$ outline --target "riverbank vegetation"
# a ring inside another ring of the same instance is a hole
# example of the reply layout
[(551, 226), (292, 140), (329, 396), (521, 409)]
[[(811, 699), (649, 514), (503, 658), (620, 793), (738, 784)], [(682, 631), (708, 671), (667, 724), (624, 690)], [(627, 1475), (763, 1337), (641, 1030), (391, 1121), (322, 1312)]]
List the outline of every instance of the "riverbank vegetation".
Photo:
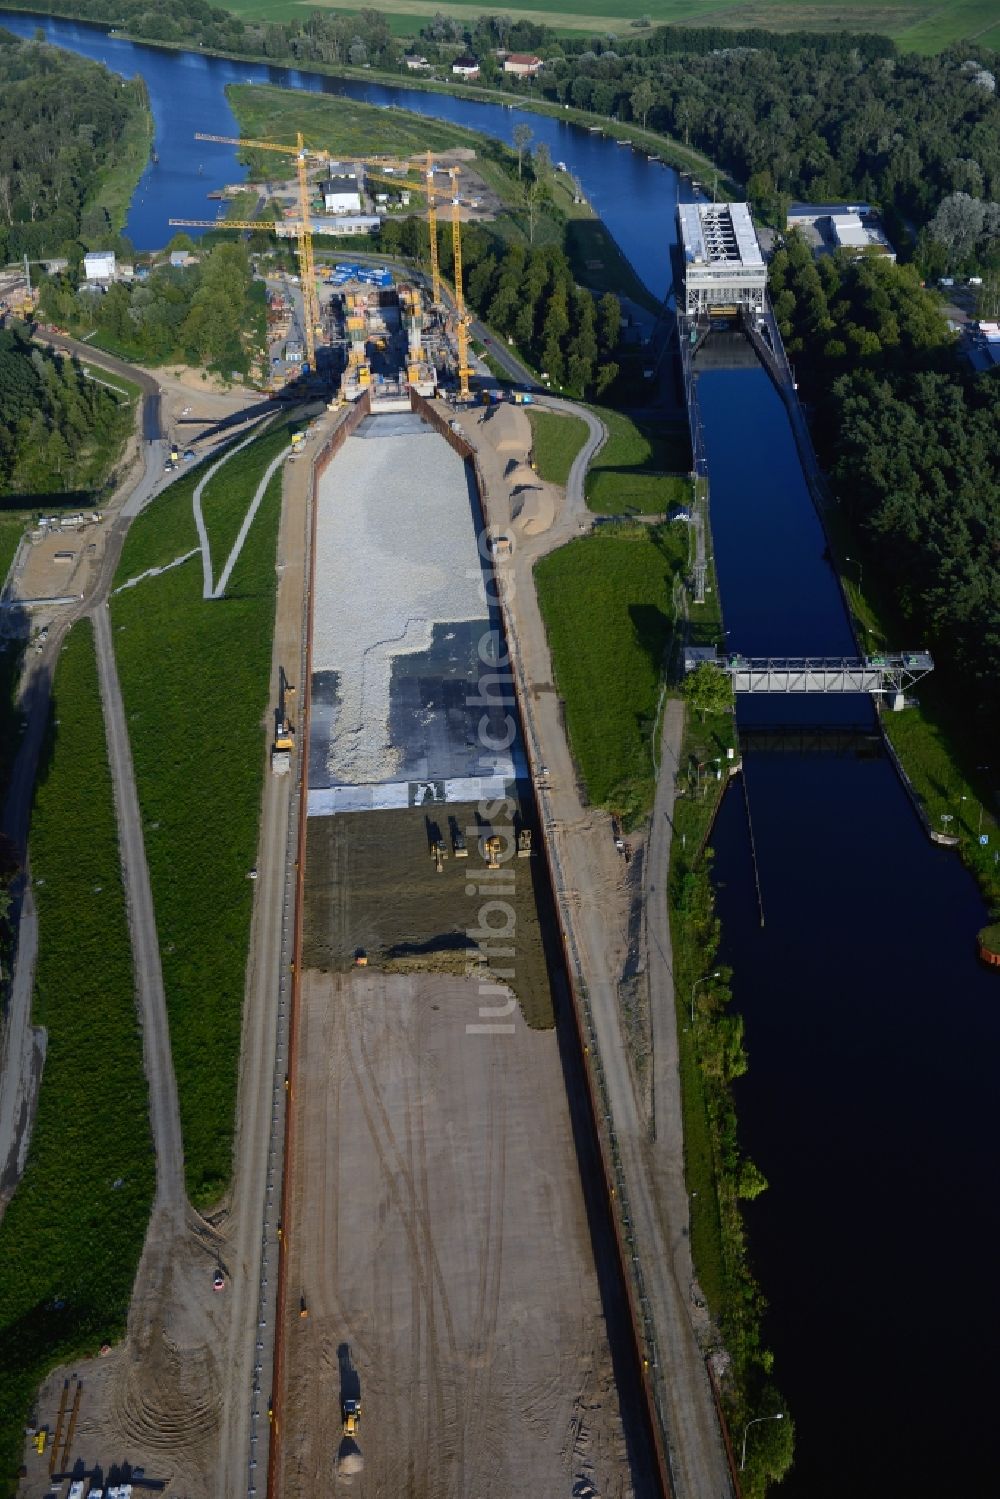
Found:
[(830, 517), (830, 532), (849, 577), (848, 593), (871, 647), (928, 646), (934, 653), (937, 671), (918, 687), (919, 705), (883, 719), (936, 831), (958, 833), (966, 860), (977, 870), (989, 898), (1000, 902), (1000, 883), (992, 857), (996, 831), (993, 800), (998, 771), (991, 749), (1000, 731), (1000, 681), (996, 669), (1000, 612), (1000, 388), (993, 373), (976, 374), (962, 360), (937, 304), (911, 271), (884, 263), (825, 256), (817, 266), (807, 248), (793, 235), (774, 261), (776, 310), (803, 389), (814, 408), (813, 425), (821, 458), (829, 470), (837, 504)]
[(0, 1225), (0, 1470), (5, 1488), (20, 1464), (25, 1422), (40, 1379), (56, 1364), (75, 1355), (97, 1355), (101, 1345), (121, 1337), (153, 1197), (154, 1172), (141, 1039), (137, 1022), (131, 954), (91, 624), (77, 623), (62, 649), (55, 678), (50, 732), (32, 813), (30, 845), (39, 930), (39, 953), (31, 1021), (47, 1030), (46, 1056), (26, 1169)]
[(589, 800), (619, 816), (627, 826), (635, 826), (651, 810), (655, 785), (653, 737), (665, 661), (675, 619), (675, 583), (688, 565), (688, 539), (684, 526), (657, 527), (623, 521), (576, 540), (541, 559), (535, 566), (535, 580), (552, 658), (554, 678), (563, 702), (570, 745)]
[(46, 281), (41, 290), (41, 310), (48, 320), (78, 336), (92, 336), (94, 344), (132, 362), (154, 365), (177, 362), (206, 367), (225, 376), (244, 375), (260, 367), (266, 342), (266, 301), (263, 283), (254, 281), (246, 246), (225, 241), (196, 255), (192, 264), (182, 266), (158, 265), (145, 280), (115, 283), (103, 293), (78, 289), (68, 276)]
[(64, 256), (79, 262), (84, 247), (113, 242), (124, 220), (124, 211), (148, 157), (152, 125), (145, 86), (141, 80), (125, 81), (101, 65), (38, 41), (27, 42), (0, 28), (0, 265), (22, 257)]
[[(275, 599), (275, 558), (282, 475), (280, 468), (271, 480), (223, 600), (203, 600), (200, 556), (114, 595), (111, 605), (115, 647), (128, 721), (154, 899), (184, 1140), (186, 1179), (191, 1199), (200, 1207), (216, 1201), (229, 1184), (241, 1025), (253, 888), (247, 874), (256, 862)], [(195, 470), (154, 500), (131, 526), (116, 576), (116, 586), (198, 547), (190, 495), (201, 474)], [(266, 466), (289, 441), (284, 422), (224, 465), (203, 492), (205, 520), (221, 543), (235, 532)]]
[(14, 327), (0, 330), (0, 506), (20, 506), (68, 494), (77, 502), (84, 502), (100, 493), (120, 456), (134, 418), (130, 400), (87, 378), (75, 360), (31, 343), (27, 334)]

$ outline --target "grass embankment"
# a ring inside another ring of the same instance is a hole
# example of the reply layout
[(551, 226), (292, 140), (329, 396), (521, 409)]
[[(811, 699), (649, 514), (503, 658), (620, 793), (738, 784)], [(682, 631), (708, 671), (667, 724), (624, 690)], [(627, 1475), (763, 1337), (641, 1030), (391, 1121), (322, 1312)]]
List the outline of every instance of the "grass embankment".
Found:
[(77, 1354), (96, 1354), (101, 1344), (120, 1337), (153, 1196), (154, 1174), (146, 1087), (134, 998), (133, 973), (91, 625), (77, 624), (64, 645), (56, 672), (48, 757), (39, 781), (31, 825), (30, 846), (39, 924), (39, 954), (32, 1022), (45, 1027), (49, 1042), (26, 1170), (0, 1227), (0, 1478), (6, 1484), (20, 1461), (24, 1424), (37, 1386), (49, 1368)]
[(124, 228), (132, 197), (149, 160), (154, 138), (154, 123), (145, 81), (139, 76), (127, 86), (137, 93), (136, 107), (121, 142), (119, 158), (114, 165), (105, 170), (91, 192), (87, 206), (96, 204), (107, 211), (114, 231), (120, 233)]
[[(275, 601), (275, 557), (282, 477), (280, 468), (272, 479), (234, 571), (226, 599), (203, 601), (200, 558), (116, 595), (112, 603), (114, 638), (131, 738), (156, 913), (185, 1146), (187, 1186), (193, 1201), (201, 1207), (217, 1199), (229, 1181), (241, 1021), (253, 888), (246, 876), (256, 860)], [(119, 568), (118, 584), (198, 545), (190, 501), (197, 470), (157, 498), (132, 525)], [(284, 423), (232, 460), (246, 482), (232, 483), (226, 465), (206, 488), (204, 508), (213, 554), (221, 538), (234, 535), (265, 467), (289, 437)]]
[[(916, 705), (897, 712), (886, 709), (880, 720), (922, 806), (931, 829), (958, 837), (961, 856), (976, 876), (989, 904), (1000, 909), (1000, 866), (993, 860), (1000, 840), (1000, 824), (994, 812), (996, 789), (1000, 782), (1000, 757), (975, 729), (968, 703), (953, 700), (946, 677), (933, 674), (917, 683), (911, 695)], [(839, 511), (825, 513), (827, 531), (861, 646), (870, 653), (912, 646), (912, 629), (901, 619), (890, 595), (872, 570), (859, 570), (857, 542), (852, 538)], [(982, 846), (979, 839), (985, 835), (989, 842)]]
[(585, 422), (575, 417), (533, 408), (528, 411), (533, 441), (532, 449), (536, 470), (543, 480), (564, 486), (567, 482), (573, 461), (587, 439), (588, 430)]
[(202, 512), (209, 538), (213, 580), (217, 584), (267, 464), (261, 462), (261, 453), (266, 453), (268, 463), (284, 448), (289, 446), (291, 428), (288, 423), (282, 423), (275, 433), (262, 434), (259, 439), (231, 457), (208, 483), (202, 495)]
[[(19, 680), (24, 649), (24, 641), (8, 638), (0, 642), (0, 799), (4, 795), (12, 765), (17, 752), (23, 716), (15, 709), (15, 697)], [(30, 517), (27, 513), (0, 513), (0, 587), (5, 580)]]
[(564, 703), (570, 745), (591, 802), (609, 808), (631, 827), (651, 809), (655, 785), (652, 742), (664, 660), (674, 623), (673, 583), (687, 565), (687, 532), (680, 526), (653, 528), (635, 523), (609, 527), (574, 541), (542, 559), (535, 567), (535, 580), (550, 647), (555, 678)]
[(608, 428), (608, 439), (589, 467), (586, 484), (587, 505), (593, 511), (607, 515), (664, 514), (676, 505), (689, 506), (692, 500), (692, 486), (687, 474), (691, 463), (688, 429), (684, 421), (635, 421), (623, 413), (606, 408), (594, 407)]

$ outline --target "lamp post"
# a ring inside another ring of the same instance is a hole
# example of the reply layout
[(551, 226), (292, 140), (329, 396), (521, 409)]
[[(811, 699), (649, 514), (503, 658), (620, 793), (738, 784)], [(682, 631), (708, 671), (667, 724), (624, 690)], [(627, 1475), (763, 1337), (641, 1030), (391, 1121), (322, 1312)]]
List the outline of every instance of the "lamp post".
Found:
[(721, 977), (721, 970), (717, 970), (695, 980), (691, 988), (690, 1016), (692, 1028), (694, 1024), (694, 1004), (695, 992), (699, 984)]
[(755, 1418), (748, 1423), (744, 1429), (743, 1436), (740, 1470), (743, 1471), (745, 1467), (746, 1448), (748, 1431), (752, 1425), (768, 1421), (780, 1421), (784, 1419), (784, 1413), (776, 1413), (776, 1414), (759, 1418)]

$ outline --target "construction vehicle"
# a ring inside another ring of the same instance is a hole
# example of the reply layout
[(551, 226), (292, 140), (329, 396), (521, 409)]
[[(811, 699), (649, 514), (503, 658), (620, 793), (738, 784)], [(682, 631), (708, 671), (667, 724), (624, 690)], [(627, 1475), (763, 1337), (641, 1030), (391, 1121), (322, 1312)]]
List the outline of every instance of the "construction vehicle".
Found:
[(279, 667), (279, 699), (276, 711), (276, 722), (275, 735), (271, 753), (272, 772), (276, 774), (284, 774), (288, 772), (295, 741), (295, 731), (287, 712), (286, 697), (295, 690), (288, 683), (283, 667)]
[(518, 834), (517, 841), (517, 856), (520, 858), (532, 856), (532, 833), (530, 829), (526, 828), (522, 828)]
[(500, 854), (502, 847), (502, 840), (498, 835), (492, 834), (482, 839), (482, 852), (489, 870), (496, 871), (500, 869)]
[(359, 1399), (353, 1398), (345, 1398), (342, 1402), (342, 1410), (343, 1432), (346, 1437), (356, 1437), (360, 1426), (361, 1414), (361, 1403)]
[(447, 855), (446, 845), (443, 839), (439, 838), (432, 843), (431, 850), (431, 855), (434, 860), (438, 873), (444, 873), (444, 860)]
[(39, 1455), (43, 1455), (45, 1451), (47, 1442), (48, 1434), (47, 1428), (43, 1428), (37, 1432), (34, 1440), (35, 1450)]

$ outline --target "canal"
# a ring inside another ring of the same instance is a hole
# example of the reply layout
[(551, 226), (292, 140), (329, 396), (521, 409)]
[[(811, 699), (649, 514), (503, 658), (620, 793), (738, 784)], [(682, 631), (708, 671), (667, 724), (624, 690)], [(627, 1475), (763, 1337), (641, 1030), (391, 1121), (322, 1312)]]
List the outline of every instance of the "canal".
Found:
[[(885, 757), (819, 746), (810, 753), (748, 752), (745, 771), (765, 920), (761, 925), (752, 871), (745, 800), (738, 790), (723, 803), (713, 839), (726, 960), (734, 965), (736, 1002), (745, 1018), (750, 1070), (737, 1089), (745, 1145), (771, 1184), (748, 1212), (754, 1265), (771, 1307), (765, 1333), (797, 1426), (796, 1467), (779, 1491), (791, 1499), (992, 1494), (998, 1297), (994, 1272), (1000, 1213), (995, 1177), (999, 1130), (990, 1083), (1000, 1048), (1000, 992), (974, 956), (973, 934), (984, 918), (976, 887), (955, 857), (929, 843)], [(193, 143), (194, 132), (236, 133), (223, 88), (230, 82), (268, 82), (403, 107), (512, 141), (513, 127), (522, 120), (573, 173), (649, 287), (666, 291), (679, 182), (672, 170), (572, 125), (499, 105), (135, 45), (78, 23), (4, 12), (0, 23), (23, 36), (42, 26), (49, 40), (147, 80), (156, 123), (157, 165), (147, 168), (130, 209), (127, 232), (139, 249), (160, 246), (169, 238), (168, 217), (206, 217), (206, 192), (242, 175), (231, 148)], [(763, 371), (714, 369), (698, 377), (710, 466), (716, 558), (730, 647), (751, 654), (850, 651), (850, 630), (780, 400)], [(789, 701), (798, 722), (873, 725), (867, 699)], [(789, 723), (789, 702), (756, 700), (740, 710), (741, 726)]]

